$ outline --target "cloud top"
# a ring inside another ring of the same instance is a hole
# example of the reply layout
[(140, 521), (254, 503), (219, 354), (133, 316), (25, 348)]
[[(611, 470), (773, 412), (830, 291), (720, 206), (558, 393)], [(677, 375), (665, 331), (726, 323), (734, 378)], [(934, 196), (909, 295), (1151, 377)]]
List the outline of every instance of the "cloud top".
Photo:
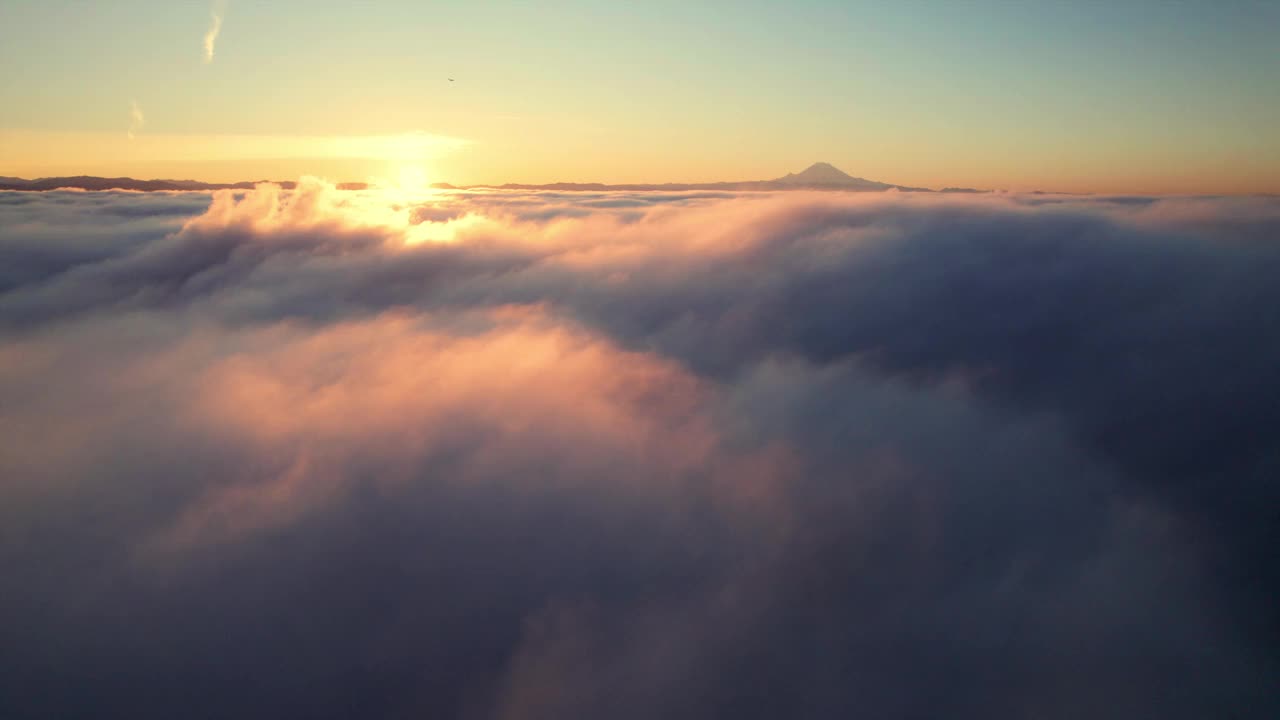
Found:
[(1274, 717), (1280, 665), (1274, 537), (1280, 418), (1280, 334), (1269, 320), (1280, 305), (1280, 204), (1275, 199), (614, 192), (348, 192), (311, 178), (290, 193), (267, 183), (248, 193), (0, 193), (0, 567), (0, 628), (14, 628), (0, 648), (0, 714), (78, 716), (342, 717), (348, 714), (474, 718), (1077, 717)]

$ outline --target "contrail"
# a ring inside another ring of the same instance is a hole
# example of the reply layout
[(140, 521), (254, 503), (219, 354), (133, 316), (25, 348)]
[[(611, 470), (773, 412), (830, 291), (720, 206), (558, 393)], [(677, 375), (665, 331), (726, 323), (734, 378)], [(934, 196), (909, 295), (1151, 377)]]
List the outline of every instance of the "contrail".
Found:
[(141, 109), (136, 100), (131, 100), (130, 118), (130, 122), (127, 135), (130, 140), (134, 139), (136, 134), (145, 124), (145, 118)]
[(204, 36), (203, 42), (204, 54), (204, 62), (207, 64), (212, 62), (215, 48), (215, 44), (221, 28), (225, 11), (225, 3), (217, 3), (211, 10), (211, 24)]

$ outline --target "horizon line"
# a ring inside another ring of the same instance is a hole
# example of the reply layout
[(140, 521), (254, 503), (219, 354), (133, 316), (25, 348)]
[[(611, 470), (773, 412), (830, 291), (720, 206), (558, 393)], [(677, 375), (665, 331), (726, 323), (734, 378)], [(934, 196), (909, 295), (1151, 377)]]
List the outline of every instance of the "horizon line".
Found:
[[(696, 189), (717, 189), (750, 192), (827, 191), (875, 194), (889, 192), (910, 192), (942, 194), (1032, 194), (1076, 196), (1205, 197), (1278, 197), (1280, 193), (1271, 191), (1220, 191), (1174, 192), (1129, 191), (1123, 192), (1087, 191), (1065, 191), (1037, 189), (981, 188), (954, 186), (939, 188), (911, 187), (854, 178), (850, 179), (886, 187), (871, 189), (836, 183), (784, 183), (783, 179), (699, 182), (640, 182), (612, 183), (593, 181), (556, 181), (541, 183), (516, 182), (455, 184), (441, 181), (428, 184), (428, 188), (437, 190), (518, 189), (554, 189), (566, 191), (634, 191)], [(27, 178), (0, 174), (0, 192), (47, 192), (65, 189), (95, 192), (121, 191), (144, 192), (195, 192), (226, 189), (247, 189), (263, 184), (274, 184), (289, 190), (304, 178), (314, 178), (344, 190), (357, 190), (398, 185), (390, 179), (377, 177), (356, 181), (335, 179), (316, 174), (302, 174), (295, 180), (257, 179), (222, 182), (199, 180), (192, 178), (137, 178), (125, 175), (113, 176), (79, 174)], [(138, 184), (180, 184), (204, 186), (188, 188), (82, 187), (73, 184), (50, 186), (49, 181), (125, 181)], [(44, 183), (42, 187), (20, 187), (24, 184), (35, 185)]]
[[(777, 187), (759, 188), (761, 192), (814, 190), (868, 193), (903, 192), (974, 194), (1001, 193), (1036, 193), (1062, 195), (1133, 195), (1267, 194), (1263, 193), (1113, 193), (1036, 190), (1014, 190), (1006, 188), (983, 188), (948, 186), (941, 188), (913, 187), (884, 183), (885, 189), (858, 189), (833, 183), (783, 184), (778, 179), (694, 182), (667, 181), (661, 182), (612, 182), (559, 180), (539, 183), (519, 182), (490, 182), (459, 184), (442, 181), (429, 183), (426, 187), (434, 189), (534, 189), (567, 186), (595, 189), (641, 190), (651, 188), (714, 188), (724, 186), (759, 185), (777, 185)], [(69, 186), (30, 188), (6, 187), (16, 181), (33, 184), (56, 180), (125, 181), (150, 184), (163, 183), (202, 185), (207, 187), (190, 190), (215, 189), (248, 189), (237, 186), (268, 184), (293, 185), (306, 178), (313, 178), (335, 186), (362, 186), (366, 188), (397, 184), (388, 178), (367, 178), (363, 180), (340, 180), (318, 174), (304, 173), (295, 180), (284, 180), (267, 178), (232, 181), (213, 181), (190, 178), (137, 178), (126, 175), (105, 176), (84, 174), (47, 176), (34, 178), (0, 175), (0, 191), (24, 191), (37, 192), (61, 189), (89, 189)], [(90, 190), (134, 190), (128, 187), (105, 187)], [(167, 191), (161, 190), (135, 190), (140, 192)], [(750, 192), (753, 188), (735, 188)]]

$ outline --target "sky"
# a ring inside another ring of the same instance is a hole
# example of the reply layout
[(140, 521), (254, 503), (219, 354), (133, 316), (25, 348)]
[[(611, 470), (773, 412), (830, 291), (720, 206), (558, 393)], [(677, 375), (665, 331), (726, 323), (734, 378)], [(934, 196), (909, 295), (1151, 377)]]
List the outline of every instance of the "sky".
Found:
[(1112, 192), (1280, 192), (1280, 58), (1274, 40), (1280, 21), (1277, 4), (1250, 0), (1208, 3), (1131, 0), (1107, 6), (1062, 2), (655, 2), (628, 4), (553, 1), (449, 3), (388, 0), (375, 4), (121, 1), (110, 3), (10, 0), (0, 5), (0, 63), (11, 70), (0, 83), (0, 175), (45, 176), (81, 173), (226, 181), (311, 175), (355, 181), (416, 168), (434, 182), (691, 182), (772, 178), (825, 160), (855, 175), (898, 184)]

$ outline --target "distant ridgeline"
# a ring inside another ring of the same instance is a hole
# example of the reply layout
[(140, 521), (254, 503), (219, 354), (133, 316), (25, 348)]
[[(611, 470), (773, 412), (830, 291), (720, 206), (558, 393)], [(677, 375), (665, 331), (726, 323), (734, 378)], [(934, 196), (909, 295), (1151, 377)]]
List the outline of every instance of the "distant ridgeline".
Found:
[[(705, 183), (619, 184), (558, 182), (546, 184), (517, 184), (456, 186), (446, 183), (436, 183), (431, 186), (438, 189), (490, 189), (576, 191), (673, 191), (696, 190), (748, 191), (821, 190), (856, 192), (880, 192), (892, 190), (910, 192), (935, 192), (931, 189), (890, 184), (851, 176), (828, 163), (818, 162), (799, 173), (791, 173), (773, 180)], [(204, 191), (222, 189), (251, 189), (261, 181), (248, 181), (233, 183), (207, 183), (191, 180), (139, 180), (125, 177), (109, 178), (86, 176), (43, 178), (34, 180), (0, 176), (0, 190), (45, 191), (66, 188), (100, 191), (109, 190), (153, 191)], [(988, 191), (969, 188), (948, 187), (940, 191), (946, 193), (979, 193)], [(368, 183), (338, 183), (338, 189), (359, 190), (368, 188)], [(297, 183), (285, 181), (274, 183), (292, 190)]]

